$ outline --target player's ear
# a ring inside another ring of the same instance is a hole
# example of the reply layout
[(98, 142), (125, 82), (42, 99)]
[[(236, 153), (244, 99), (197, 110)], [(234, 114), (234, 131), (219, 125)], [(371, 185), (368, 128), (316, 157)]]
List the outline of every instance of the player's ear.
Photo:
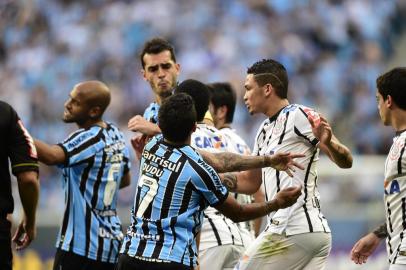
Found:
[(192, 133), (196, 131), (197, 125), (195, 122), (192, 128)]
[(142, 77), (143, 75), (144, 80), (147, 81), (146, 74), (145, 70), (143, 69), (140, 70)]
[(90, 118), (95, 119), (99, 118), (100, 116), (101, 118), (101, 110), (100, 106), (95, 106), (93, 107), (89, 110), (89, 114)]
[(228, 109), (226, 105), (224, 105), (219, 108), (220, 110), (220, 115), (221, 119), (225, 119), (227, 114)]
[(387, 107), (388, 108), (392, 108), (393, 104), (393, 100), (391, 96), (392, 95), (387, 95), (387, 97), (385, 101), (385, 103)]
[(269, 83), (268, 83), (264, 85), (264, 94), (266, 97), (270, 95), (271, 95), (271, 94), (273, 91), (274, 90), (271, 84)]

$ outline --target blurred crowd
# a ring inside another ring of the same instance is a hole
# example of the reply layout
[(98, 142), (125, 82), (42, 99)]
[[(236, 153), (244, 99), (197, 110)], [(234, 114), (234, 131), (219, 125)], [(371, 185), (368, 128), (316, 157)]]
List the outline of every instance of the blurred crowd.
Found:
[[(95, 79), (101, 80), (109, 85), (113, 93), (113, 99), (105, 118), (118, 124), (130, 139), (131, 134), (126, 127), (131, 116), (142, 113), (153, 98), (150, 89), (140, 74), (141, 67), (138, 55), (145, 41), (154, 36), (161, 36), (168, 39), (175, 47), (177, 60), (181, 65), (181, 79), (194, 78), (205, 82), (230, 81), (238, 91), (239, 103), (236, 110), (234, 126), (251, 145), (257, 128), (263, 117), (249, 115), (242, 101), (245, 73), (248, 66), (263, 58), (275, 58), (285, 65), (290, 76), (289, 97), (291, 103), (299, 103), (315, 108), (328, 118), (340, 139), (348, 145), (355, 154), (385, 154), (391, 142), (392, 132), (380, 124), (375, 101), (375, 78), (387, 69), (386, 63), (393, 55), (395, 45), (403, 30), (406, 18), (406, 1), (352, 0), (213, 0), (200, 1), (180, 0), (147, 0), (143, 1), (93, 0), (84, 1), (74, 0), (1, 0), (0, 8), (0, 98), (14, 105), (33, 136), (54, 144), (66, 137), (74, 127), (62, 123), (63, 104), (73, 86), (82, 80)], [(51, 198), (55, 170), (44, 168), (41, 176), (43, 188), (42, 193)], [(133, 195), (129, 193), (122, 200), (130, 204)]]

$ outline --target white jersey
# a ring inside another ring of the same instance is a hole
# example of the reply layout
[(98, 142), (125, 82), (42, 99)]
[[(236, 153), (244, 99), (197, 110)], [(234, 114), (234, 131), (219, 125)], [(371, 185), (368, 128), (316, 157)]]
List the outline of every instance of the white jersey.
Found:
[(295, 160), (306, 168), (302, 170), (297, 169), (293, 174), (290, 178), (286, 172), (276, 170), (270, 167), (262, 169), (262, 176), (265, 192), (266, 201), (273, 199), (278, 191), (284, 188), (302, 185), (302, 194), (298, 199), (296, 203), (290, 207), (273, 212), (268, 215), (268, 226), (267, 230), (279, 234), (293, 235), (302, 233), (317, 232), (331, 232), (327, 222), (320, 210), (320, 197), (317, 186), (318, 179), (316, 167), (319, 156), (318, 140), (314, 137), (310, 123), (307, 119), (308, 115), (314, 117), (316, 120), (320, 118), (315, 111), (302, 105), (291, 104), (283, 108), (283, 109), (271, 118), (265, 120), (259, 129), (256, 138), (253, 153), (255, 155), (269, 155), (279, 152), (287, 152), (304, 154), (306, 156)]
[[(243, 242), (241, 234), (236, 224), (212, 207), (208, 207), (204, 212), (204, 218), (200, 234), (200, 239), (199, 250), (203, 250), (222, 245), (230, 244), (243, 246)], [(210, 152), (222, 152), (227, 150), (225, 142), (219, 132), (215, 127), (204, 124), (198, 124), (196, 131), (192, 133), (191, 140), (191, 145), (196, 148), (200, 148)]]
[[(245, 141), (238, 135), (236, 130), (229, 127), (219, 129), (219, 131), (222, 136), (222, 138), (226, 141), (227, 147), (228, 152), (236, 153), (246, 155), (250, 155), (251, 151), (249, 147)], [(241, 222), (237, 224), (243, 234), (250, 236), (254, 236), (254, 232), (252, 231), (252, 227), (250, 221)], [(235, 193), (231, 193), (240, 204), (247, 204), (252, 203), (252, 198), (248, 195)], [(248, 245), (247, 241), (249, 237), (247, 237), (243, 244)]]
[(406, 240), (404, 239), (406, 235), (406, 156), (405, 152), (406, 132), (403, 131), (395, 137), (385, 163), (385, 183), (384, 181), (385, 193), (384, 197), (386, 212), (386, 221), (388, 234), (387, 241), (387, 250), (389, 257), (389, 262), (392, 264), (406, 264)]

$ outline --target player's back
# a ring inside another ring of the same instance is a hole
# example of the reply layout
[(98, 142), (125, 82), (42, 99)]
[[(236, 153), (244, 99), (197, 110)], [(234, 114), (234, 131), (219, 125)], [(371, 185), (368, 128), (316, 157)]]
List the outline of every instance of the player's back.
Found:
[(162, 260), (168, 260), (193, 266), (196, 262), (197, 256), (195, 237), (201, 226), (203, 218), (203, 210), (210, 204), (215, 204), (225, 199), (228, 193), (213, 168), (206, 164), (198, 153), (191, 147), (187, 145), (175, 147), (163, 141), (162, 135), (157, 135), (147, 144), (144, 149), (140, 166), (140, 177), (132, 215), (132, 223), (128, 231), (121, 252), (136, 257), (145, 257)]

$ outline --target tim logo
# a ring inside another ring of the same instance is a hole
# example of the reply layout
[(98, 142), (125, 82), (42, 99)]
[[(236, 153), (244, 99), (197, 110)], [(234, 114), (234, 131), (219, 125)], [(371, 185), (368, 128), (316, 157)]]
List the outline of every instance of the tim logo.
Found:
[[(396, 180), (389, 181), (385, 180), (384, 185), (385, 191), (385, 195), (390, 195), (398, 193), (400, 193), (400, 189), (399, 182), (395, 179)], [(389, 185), (390, 183), (390, 187)]]

